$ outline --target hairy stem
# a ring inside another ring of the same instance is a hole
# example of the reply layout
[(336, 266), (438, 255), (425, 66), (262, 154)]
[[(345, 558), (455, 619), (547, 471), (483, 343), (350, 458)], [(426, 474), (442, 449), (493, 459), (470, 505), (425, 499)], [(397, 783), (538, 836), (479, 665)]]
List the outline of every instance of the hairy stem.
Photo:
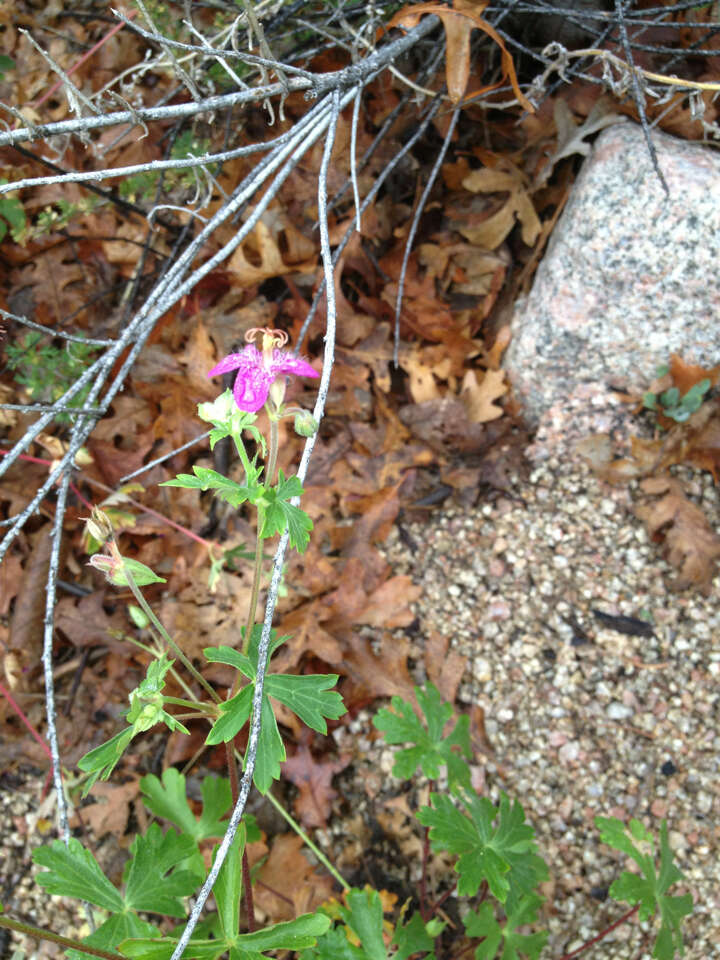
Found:
[(128, 960), (120, 954), (86, 945), (74, 939), (63, 937), (34, 926), (0, 916), (0, 928), (4, 928), (33, 937), (34, 939), (43, 940), (55, 943), (66, 948), (74, 949), (90, 955), (108, 960)]
[(249, 862), (246, 849), (244, 847), (242, 857), (243, 893), (245, 900), (247, 912), (248, 929), (251, 933), (255, 931), (256, 927), (253, 896)]
[[(212, 687), (186, 656), (167, 632), (148, 604), (127, 567), (124, 567), (123, 572), (130, 588), (139, 604), (152, 623), (155, 628), (168, 646), (183, 664), (189, 672), (206, 691), (217, 704), (222, 700)], [(112, 542), (111, 547), (117, 552), (117, 546)]]

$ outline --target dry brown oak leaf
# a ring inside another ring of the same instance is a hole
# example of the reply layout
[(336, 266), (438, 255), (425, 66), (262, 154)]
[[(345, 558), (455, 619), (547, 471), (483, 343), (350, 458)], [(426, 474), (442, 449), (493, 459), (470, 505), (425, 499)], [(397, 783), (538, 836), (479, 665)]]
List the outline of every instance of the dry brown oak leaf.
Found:
[(645, 523), (654, 542), (665, 540), (667, 559), (680, 572), (675, 585), (681, 590), (695, 583), (708, 595), (710, 591), (712, 580), (717, 570), (717, 562), (720, 557), (720, 537), (712, 529), (702, 511), (687, 499), (682, 484), (670, 476), (648, 477), (639, 484), (643, 492), (653, 498), (635, 508), (636, 515)]

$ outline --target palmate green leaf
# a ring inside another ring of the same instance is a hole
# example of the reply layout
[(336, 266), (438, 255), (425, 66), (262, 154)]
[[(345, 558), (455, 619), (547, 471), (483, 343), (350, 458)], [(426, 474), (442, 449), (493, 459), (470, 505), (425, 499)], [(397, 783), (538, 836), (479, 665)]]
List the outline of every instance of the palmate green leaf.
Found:
[(472, 758), (469, 733), (469, 720), (466, 716), (459, 717), (449, 735), (443, 738), (443, 731), (454, 712), (452, 704), (443, 701), (435, 685), (429, 684), (424, 688), (415, 687), (415, 696), (425, 718), (426, 726), (418, 718), (410, 703), (397, 696), (391, 699), (392, 710), (383, 707), (373, 719), (374, 726), (382, 731), (388, 743), (394, 744), (411, 742), (416, 745), (397, 752), (393, 768), (393, 775), (401, 779), (409, 779), (419, 766), (425, 776), (434, 781), (439, 778), (442, 766), (446, 766), (451, 787), (455, 784), (470, 787), (470, 773), (467, 761)]
[[(259, 737), (253, 781), (259, 791), (265, 794), (270, 787), (274, 779), (279, 779), (281, 772), (280, 764), (286, 760), (286, 752), (273, 710), (266, 696), (263, 696), (260, 736)], [(208, 745), (231, 741), (251, 717), (254, 692), (254, 682), (247, 685), (232, 699), (221, 705), (222, 715), (214, 724), (206, 740)]]
[[(160, 936), (160, 930), (155, 926), (139, 918), (135, 913), (126, 912), (111, 915), (96, 931), (83, 939), (83, 943), (100, 949), (116, 951), (119, 944), (128, 938), (133, 937), (153, 938)], [(77, 950), (69, 949), (66, 953), (67, 960), (89, 960), (88, 954)]]
[(162, 780), (151, 774), (140, 779), (140, 787), (146, 807), (154, 814), (173, 823), (180, 828), (182, 833), (192, 838), (196, 843), (209, 838), (223, 837), (228, 823), (222, 819), (232, 807), (231, 789), (228, 779), (206, 775), (201, 784), (203, 803), (201, 816), (197, 819), (187, 800), (186, 778), (172, 766), (163, 772)]
[(62, 840), (55, 840), (52, 844), (35, 849), (32, 861), (48, 869), (37, 877), (38, 883), (50, 893), (86, 901), (94, 905), (115, 913), (123, 911), (125, 906), (123, 897), (115, 887), (105, 876), (90, 851), (86, 850), (77, 838), (70, 838), (67, 847)]
[(336, 719), (347, 712), (339, 692), (331, 690), (337, 683), (340, 676), (336, 674), (322, 675), (301, 675), (269, 674), (265, 681), (265, 693), (281, 702), (300, 718), (307, 727), (327, 735), (327, 724), (325, 718)]
[[(131, 848), (132, 856), (126, 867), (125, 893), (121, 893), (104, 875), (91, 853), (83, 848), (77, 839), (71, 838), (67, 847), (62, 840), (55, 840), (50, 846), (37, 849), (33, 855), (34, 861), (48, 870), (38, 875), (38, 882), (51, 893), (87, 901), (110, 912), (108, 919), (92, 934), (82, 942), (108, 950), (116, 950), (120, 942), (130, 937), (152, 938), (160, 933), (157, 928), (139, 917), (136, 911), (161, 913), (181, 917), (186, 914), (179, 898), (190, 895), (196, 887), (196, 876), (172, 868), (196, 847), (190, 837), (180, 837), (171, 830), (164, 837), (158, 825), (153, 824), (145, 837), (137, 835)], [(70, 950), (67, 955), (73, 960), (87, 960), (87, 954)]]
[(254, 684), (247, 684), (236, 696), (220, 705), (221, 715), (214, 723), (205, 741), (207, 745), (212, 745), (229, 742), (236, 736), (249, 720), (252, 712), (252, 706), (254, 691)]
[[(217, 906), (219, 927), (219, 937), (229, 943), (233, 942), (239, 933), (239, 914), (238, 905), (241, 901), (243, 885), (242, 876), (242, 857), (246, 842), (246, 832), (244, 824), (240, 822), (232, 843), (218, 875), (213, 891)], [(213, 852), (213, 861), (217, 854), (217, 846)]]
[(417, 815), (419, 821), (430, 828), (429, 837), (433, 851), (445, 850), (459, 856), (455, 869), (459, 873), (458, 892), (461, 896), (475, 896), (483, 880), (487, 882), (491, 893), (511, 911), (515, 909), (522, 895), (528, 893), (549, 876), (546, 865), (536, 853), (533, 828), (526, 823), (522, 806), (515, 800), (512, 805), (504, 793), (497, 808), (486, 798), (458, 790), (458, 798), (467, 812), (459, 810), (448, 795), (431, 794), (431, 807), (422, 807)]
[[(264, 684), (260, 735), (253, 778), (256, 787), (264, 794), (281, 774), (280, 764), (286, 759), (285, 748), (269, 698), (280, 700), (308, 726), (323, 733), (327, 732), (326, 718), (336, 719), (347, 711), (338, 692), (328, 689), (337, 683), (338, 675), (297, 675), (267, 674)], [(220, 706), (221, 715), (215, 722), (206, 740), (208, 746), (231, 741), (250, 719), (257, 675), (258, 649), (262, 631), (262, 625), (256, 625), (253, 630), (251, 643), (247, 656), (229, 647), (207, 648), (203, 651), (208, 661), (225, 663), (239, 670), (250, 682), (234, 697)], [(286, 637), (277, 637), (274, 630), (271, 635), (270, 655), (285, 641)]]
[(364, 960), (387, 960), (387, 952), (383, 938), (383, 909), (379, 893), (373, 889), (367, 887), (363, 889), (352, 889), (346, 893), (347, 907), (340, 907), (339, 912), (344, 921), (356, 935), (360, 942)]
[(544, 900), (540, 897), (532, 894), (521, 898), (516, 910), (508, 916), (502, 927), (496, 920), (493, 906), (487, 902), (481, 904), (477, 911), (471, 912), (463, 919), (468, 937), (482, 939), (475, 951), (475, 960), (493, 960), (497, 957), (499, 948), (502, 947), (501, 960), (537, 960), (548, 938), (548, 931), (526, 934), (517, 932), (517, 928), (537, 922), (537, 910)]
[(426, 960), (435, 960), (434, 941), (446, 924), (442, 923), (437, 927), (437, 932), (432, 934), (428, 932), (428, 924), (425, 924), (420, 913), (416, 911), (405, 926), (398, 923), (391, 943), (397, 946), (397, 951), (393, 956), (393, 960), (405, 960), (409, 957), (422, 954)]
[(303, 951), (299, 956), (299, 960), (364, 960), (365, 955), (361, 949), (350, 943), (343, 928), (335, 927), (318, 939), (316, 946), (311, 949)]
[(130, 848), (132, 858), (126, 868), (125, 875), (126, 889), (124, 898), (126, 907), (138, 911), (155, 913), (177, 917), (185, 917), (185, 911), (181, 898), (191, 895), (195, 890), (197, 879), (193, 872), (172, 869), (196, 852), (196, 845), (191, 836), (179, 835), (172, 829), (163, 834), (158, 824), (152, 823), (144, 836), (137, 834)]
[[(616, 818), (597, 817), (595, 822), (601, 834), (602, 841), (614, 847), (633, 859), (641, 870), (640, 875), (625, 871), (610, 887), (610, 895), (615, 899), (640, 905), (639, 918), (644, 922), (659, 912), (660, 918), (660, 929), (656, 938), (652, 955), (660, 960), (672, 960), (677, 952), (683, 955), (684, 949), (681, 926), (683, 917), (692, 913), (693, 901), (691, 895), (673, 896), (667, 895), (667, 890), (675, 883), (683, 879), (683, 875), (674, 863), (668, 839), (667, 824), (663, 821), (660, 828), (660, 868), (656, 873), (654, 854), (654, 839), (638, 820), (633, 820), (626, 826)], [(637, 848), (633, 840), (647, 845), (652, 853), (644, 853)]]
[(187, 474), (179, 474), (175, 479), (163, 482), (159, 485), (206, 491), (211, 490), (233, 507), (237, 507), (248, 500), (253, 500), (255, 493), (255, 488), (242, 485), (208, 468), (193, 466), (195, 476)]
[(286, 751), (273, 710), (265, 695), (262, 703), (261, 725), (253, 777), (253, 782), (261, 794), (266, 794), (272, 785), (273, 780), (281, 779), (281, 765), (286, 759)]
[(292, 498), (301, 496), (304, 490), (297, 476), (286, 478), (280, 469), (278, 483), (276, 487), (265, 490), (263, 498), (265, 502), (263, 526), (261, 532), (262, 538), (268, 538), (276, 534), (282, 534), (287, 527), (290, 545), (301, 553), (307, 548), (313, 524), (309, 516), (299, 508), (289, 503)]

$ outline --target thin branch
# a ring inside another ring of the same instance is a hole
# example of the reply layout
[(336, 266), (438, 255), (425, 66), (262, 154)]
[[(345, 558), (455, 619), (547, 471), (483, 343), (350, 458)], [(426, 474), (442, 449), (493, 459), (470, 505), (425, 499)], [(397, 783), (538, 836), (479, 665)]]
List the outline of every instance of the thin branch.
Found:
[(27, 30), (19, 27), (19, 31), (37, 51), (47, 63), (58, 75), (62, 83), (71, 111), (82, 116), (81, 104), (93, 113), (98, 114), (98, 109), (75, 85), (70, 79), (68, 75), (55, 61), (35, 40)]
[(53, 778), (57, 799), (59, 830), (66, 846), (70, 843), (70, 832), (57, 735), (52, 654), (54, 635), (54, 611), (56, 599), (56, 582), (58, 573), (62, 528), (70, 476), (69, 472), (62, 477), (51, 537), (51, 549), (46, 596), (42, 661), (45, 683), (45, 695), (47, 726), (47, 738), (51, 753)]
[[(371, 204), (384, 182), (403, 157), (407, 154), (422, 136), (442, 105), (442, 101), (438, 97), (430, 106), (425, 117), (413, 135), (396, 154), (379, 175), (363, 201), (361, 208), (362, 213)], [(302, 325), (295, 347), (295, 353), (299, 350), (317, 310), (325, 289), (325, 279), (323, 278), (313, 299), (310, 310)], [(333, 264), (336, 264), (355, 230), (354, 220), (338, 245), (333, 256)]]
[(355, 85), (394, 61), (437, 27), (439, 20), (435, 15), (423, 17), (418, 25), (401, 37), (387, 44), (368, 57), (339, 71), (289, 79), (286, 84), (277, 83), (221, 95), (215, 95), (188, 103), (113, 112), (101, 116), (80, 118), (47, 124), (27, 126), (0, 134), (0, 146), (41, 138), (46, 139), (57, 136), (103, 129), (121, 124), (136, 124), (190, 117), (222, 110), (237, 104), (248, 103), (294, 91), (310, 91), (317, 96), (333, 90)]
[(393, 360), (394, 365), (397, 369), (399, 353), (400, 329), (400, 317), (406, 272), (415, 237), (424, 208), (451, 141), (460, 113), (460, 106), (452, 112), (446, 135), (414, 214), (405, 249), (400, 273), (396, 303)]
[[(134, 0), (151, 29), (149, 34), (146, 34), (158, 44), (166, 55), (175, 74), (179, 77), (195, 100), (200, 99), (200, 93), (194, 82), (175, 57), (166, 39), (158, 30), (150, 14), (146, 8), (143, 0)], [(123, 17), (122, 19), (129, 25), (131, 21)]]
[(621, 41), (627, 62), (630, 69), (630, 77), (634, 100), (641, 124), (653, 167), (668, 199), (670, 195), (669, 187), (660, 168), (654, 143), (653, 143), (645, 109), (645, 97), (635, 70), (633, 57), (628, 38), (625, 21), (623, 0), (615, 0), (615, 12)]
[(23, 317), (7, 312), (0, 307), (0, 315), (3, 319), (19, 323), (28, 327), (39, 331), (51, 337), (58, 337), (72, 342), (76, 342), (88, 345), (101, 346), (111, 346), (114, 342), (113, 340), (97, 339), (70, 334), (58, 329), (51, 328)]
[(350, 159), (350, 171), (353, 190), (353, 195), (356, 212), (356, 228), (358, 233), (361, 233), (361, 223), (360, 200), (357, 178), (357, 131), (359, 120), (359, 115), (362, 97), (362, 87), (358, 87), (354, 100), (351, 128)]
[(131, 473), (120, 478), (118, 483), (122, 484), (160, 464), (179, 453), (193, 446), (208, 437), (212, 431), (208, 431), (195, 438), (179, 447), (173, 449)]

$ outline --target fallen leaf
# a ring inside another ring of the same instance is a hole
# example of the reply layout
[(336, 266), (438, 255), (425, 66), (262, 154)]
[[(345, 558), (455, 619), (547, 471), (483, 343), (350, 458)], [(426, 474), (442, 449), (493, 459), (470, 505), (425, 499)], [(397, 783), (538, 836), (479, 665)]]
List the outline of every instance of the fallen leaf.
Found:
[(645, 478), (640, 485), (643, 492), (648, 495), (648, 500), (636, 507), (635, 513), (645, 523), (654, 542), (665, 542), (668, 561), (680, 572), (675, 585), (681, 590), (695, 583), (706, 594), (710, 593), (712, 580), (717, 571), (717, 563), (720, 558), (720, 537), (713, 530), (703, 512), (688, 500), (682, 485), (677, 479), (667, 476)]
[(71, 244), (62, 241), (45, 250), (36, 252), (26, 264), (10, 271), (10, 285), (12, 290), (21, 290), (27, 287), (31, 288), (31, 305), (27, 311), (38, 321), (47, 323), (67, 317), (83, 310), (90, 299), (92, 291), (88, 283), (88, 277)]
[(302, 838), (294, 833), (286, 833), (275, 837), (270, 854), (257, 877), (258, 883), (254, 890), (255, 903), (264, 913), (275, 921), (289, 920), (308, 912), (312, 912), (333, 893), (334, 879), (309, 863), (302, 851), (304, 844)]
[(527, 246), (533, 245), (541, 231), (541, 224), (529, 194), (525, 179), (521, 171), (507, 160), (504, 169), (486, 167), (471, 172), (463, 181), (463, 187), (474, 193), (509, 192), (508, 198), (498, 211), (478, 225), (458, 226), (459, 231), (472, 243), (490, 250), (497, 249), (513, 228), (517, 217), (522, 226), (521, 236)]
[(463, 378), (461, 398), (465, 404), (470, 422), (482, 424), (501, 417), (504, 412), (503, 408), (497, 405), (495, 401), (505, 394), (508, 388), (505, 382), (505, 370), (487, 370), (478, 384), (477, 372), (473, 370), (468, 370)]
[(26, 562), (24, 579), (21, 589), (16, 598), (10, 626), (8, 653), (16, 654), (17, 662), (12, 676), (7, 676), (12, 690), (26, 691), (32, 688), (33, 676), (38, 669), (43, 643), (46, 596), (46, 583), (51, 551), (51, 541), (49, 527), (44, 527), (35, 535), (32, 551)]
[[(286, 264), (282, 256), (278, 242), (273, 236), (269, 227), (261, 219), (255, 226), (253, 238), (237, 247), (227, 262), (227, 268), (233, 275), (235, 282), (240, 285), (260, 284), (267, 279), (282, 276), (288, 273), (308, 273), (315, 269), (316, 257), (301, 263), (295, 262)], [(293, 256), (297, 253), (299, 246), (294, 238), (293, 243)]]
[[(125, 832), (130, 811), (130, 805), (138, 795), (139, 791), (138, 780), (133, 780), (121, 785), (100, 782), (94, 785), (92, 792), (92, 798), (97, 802), (83, 807), (82, 812), (82, 822), (90, 827), (97, 841), (108, 833), (121, 838)], [(79, 817), (75, 817), (76, 823), (70, 825), (79, 825)]]
[(184, 350), (177, 357), (178, 362), (185, 368), (185, 376), (190, 388), (201, 395), (206, 394), (209, 399), (216, 395), (217, 389), (207, 376), (207, 372), (216, 364), (217, 358), (214, 345), (202, 320), (198, 320), (193, 327)]
[(406, 637), (393, 635), (388, 631), (382, 631), (379, 637), (381, 652), (376, 654), (368, 637), (355, 633), (348, 635), (343, 664), (343, 670), (354, 684), (360, 689), (344, 699), (352, 703), (359, 698), (360, 691), (366, 697), (373, 699), (398, 695), (405, 699), (412, 699), (414, 695), (414, 683), (408, 669), (407, 661), (411, 651), (409, 641)]
[(12, 602), (21, 590), (25, 576), (21, 556), (15, 552), (9, 552), (0, 565), (0, 616), (5, 616), (9, 613)]
[(421, 403), (438, 398), (441, 394), (437, 383), (433, 375), (433, 370), (423, 362), (423, 358), (419, 349), (414, 349), (410, 355), (403, 360), (402, 367), (408, 375), (409, 379), (408, 388), (414, 403)]
[(105, 591), (102, 587), (81, 598), (64, 596), (58, 601), (55, 614), (55, 625), (57, 630), (61, 631), (73, 646), (79, 649), (96, 646), (105, 646), (121, 654), (127, 652), (127, 642), (123, 637), (123, 633), (127, 628), (127, 620), (123, 610), (117, 609), (110, 616), (104, 609)]
[(431, 630), (425, 641), (424, 658), (429, 680), (437, 687), (443, 699), (450, 703), (454, 703), (459, 685), (465, 670), (467, 659), (456, 651), (449, 648), (449, 636), (441, 634), (435, 630)]
[(691, 388), (705, 379), (709, 379), (712, 387), (717, 386), (720, 375), (720, 365), (707, 370), (701, 366), (686, 363), (677, 354), (672, 354), (670, 359), (669, 370), (673, 385), (679, 389), (681, 396), (687, 393)]
[(466, 98), (466, 102), (500, 85), (508, 79), (518, 101), (528, 112), (533, 113), (535, 108), (522, 93), (519, 87), (512, 58), (507, 49), (502, 38), (486, 20), (479, 16), (479, 12), (486, 7), (485, 3), (463, 3), (461, 9), (451, 9), (439, 3), (429, 2), (405, 7), (396, 13), (387, 27), (399, 26), (409, 30), (415, 27), (423, 15), (435, 13), (442, 21), (446, 36), (446, 80), (450, 99), (455, 103), (460, 103), (463, 99), (469, 75), (470, 55), (470, 36), (473, 29), (478, 28), (492, 38), (501, 49), (502, 77), (499, 82), (475, 91)]
[(321, 759), (317, 762), (306, 744), (301, 744), (293, 755), (282, 766), (283, 776), (290, 780), (298, 789), (298, 795), (294, 804), (295, 813), (305, 827), (325, 827), (332, 808), (332, 802), (338, 795), (331, 785), (332, 777), (347, 767), (351, 760), (350, 754), (344, 754), (335, 760)]
[(623, 119), (621, 115), (609, 111), (608, 102), (602, 98), (595, 104), (586, 119), (580, 125), (576, 122), (570, 109), (565, 100), (557, 98), (554, 108), (554, 117), (557, 134), (557, 143), (555, 149), (533, 184), (533, 189), (538, 189), (546, 182), (555, 166), (561, 159), (576, 154), (588, 157), (592, 145), (585, 138)]
[(415, 436), (428, 444), (434, 451), (443, 456), (455, 451), (474, 453), (481, 452), (488, 443), (486, 425), (472, 422), (469, 418), (468, 412), (462, 400), (448, 395), (420, 404), (410, 404), (400, 408), (399, 415), (403, 423)]

